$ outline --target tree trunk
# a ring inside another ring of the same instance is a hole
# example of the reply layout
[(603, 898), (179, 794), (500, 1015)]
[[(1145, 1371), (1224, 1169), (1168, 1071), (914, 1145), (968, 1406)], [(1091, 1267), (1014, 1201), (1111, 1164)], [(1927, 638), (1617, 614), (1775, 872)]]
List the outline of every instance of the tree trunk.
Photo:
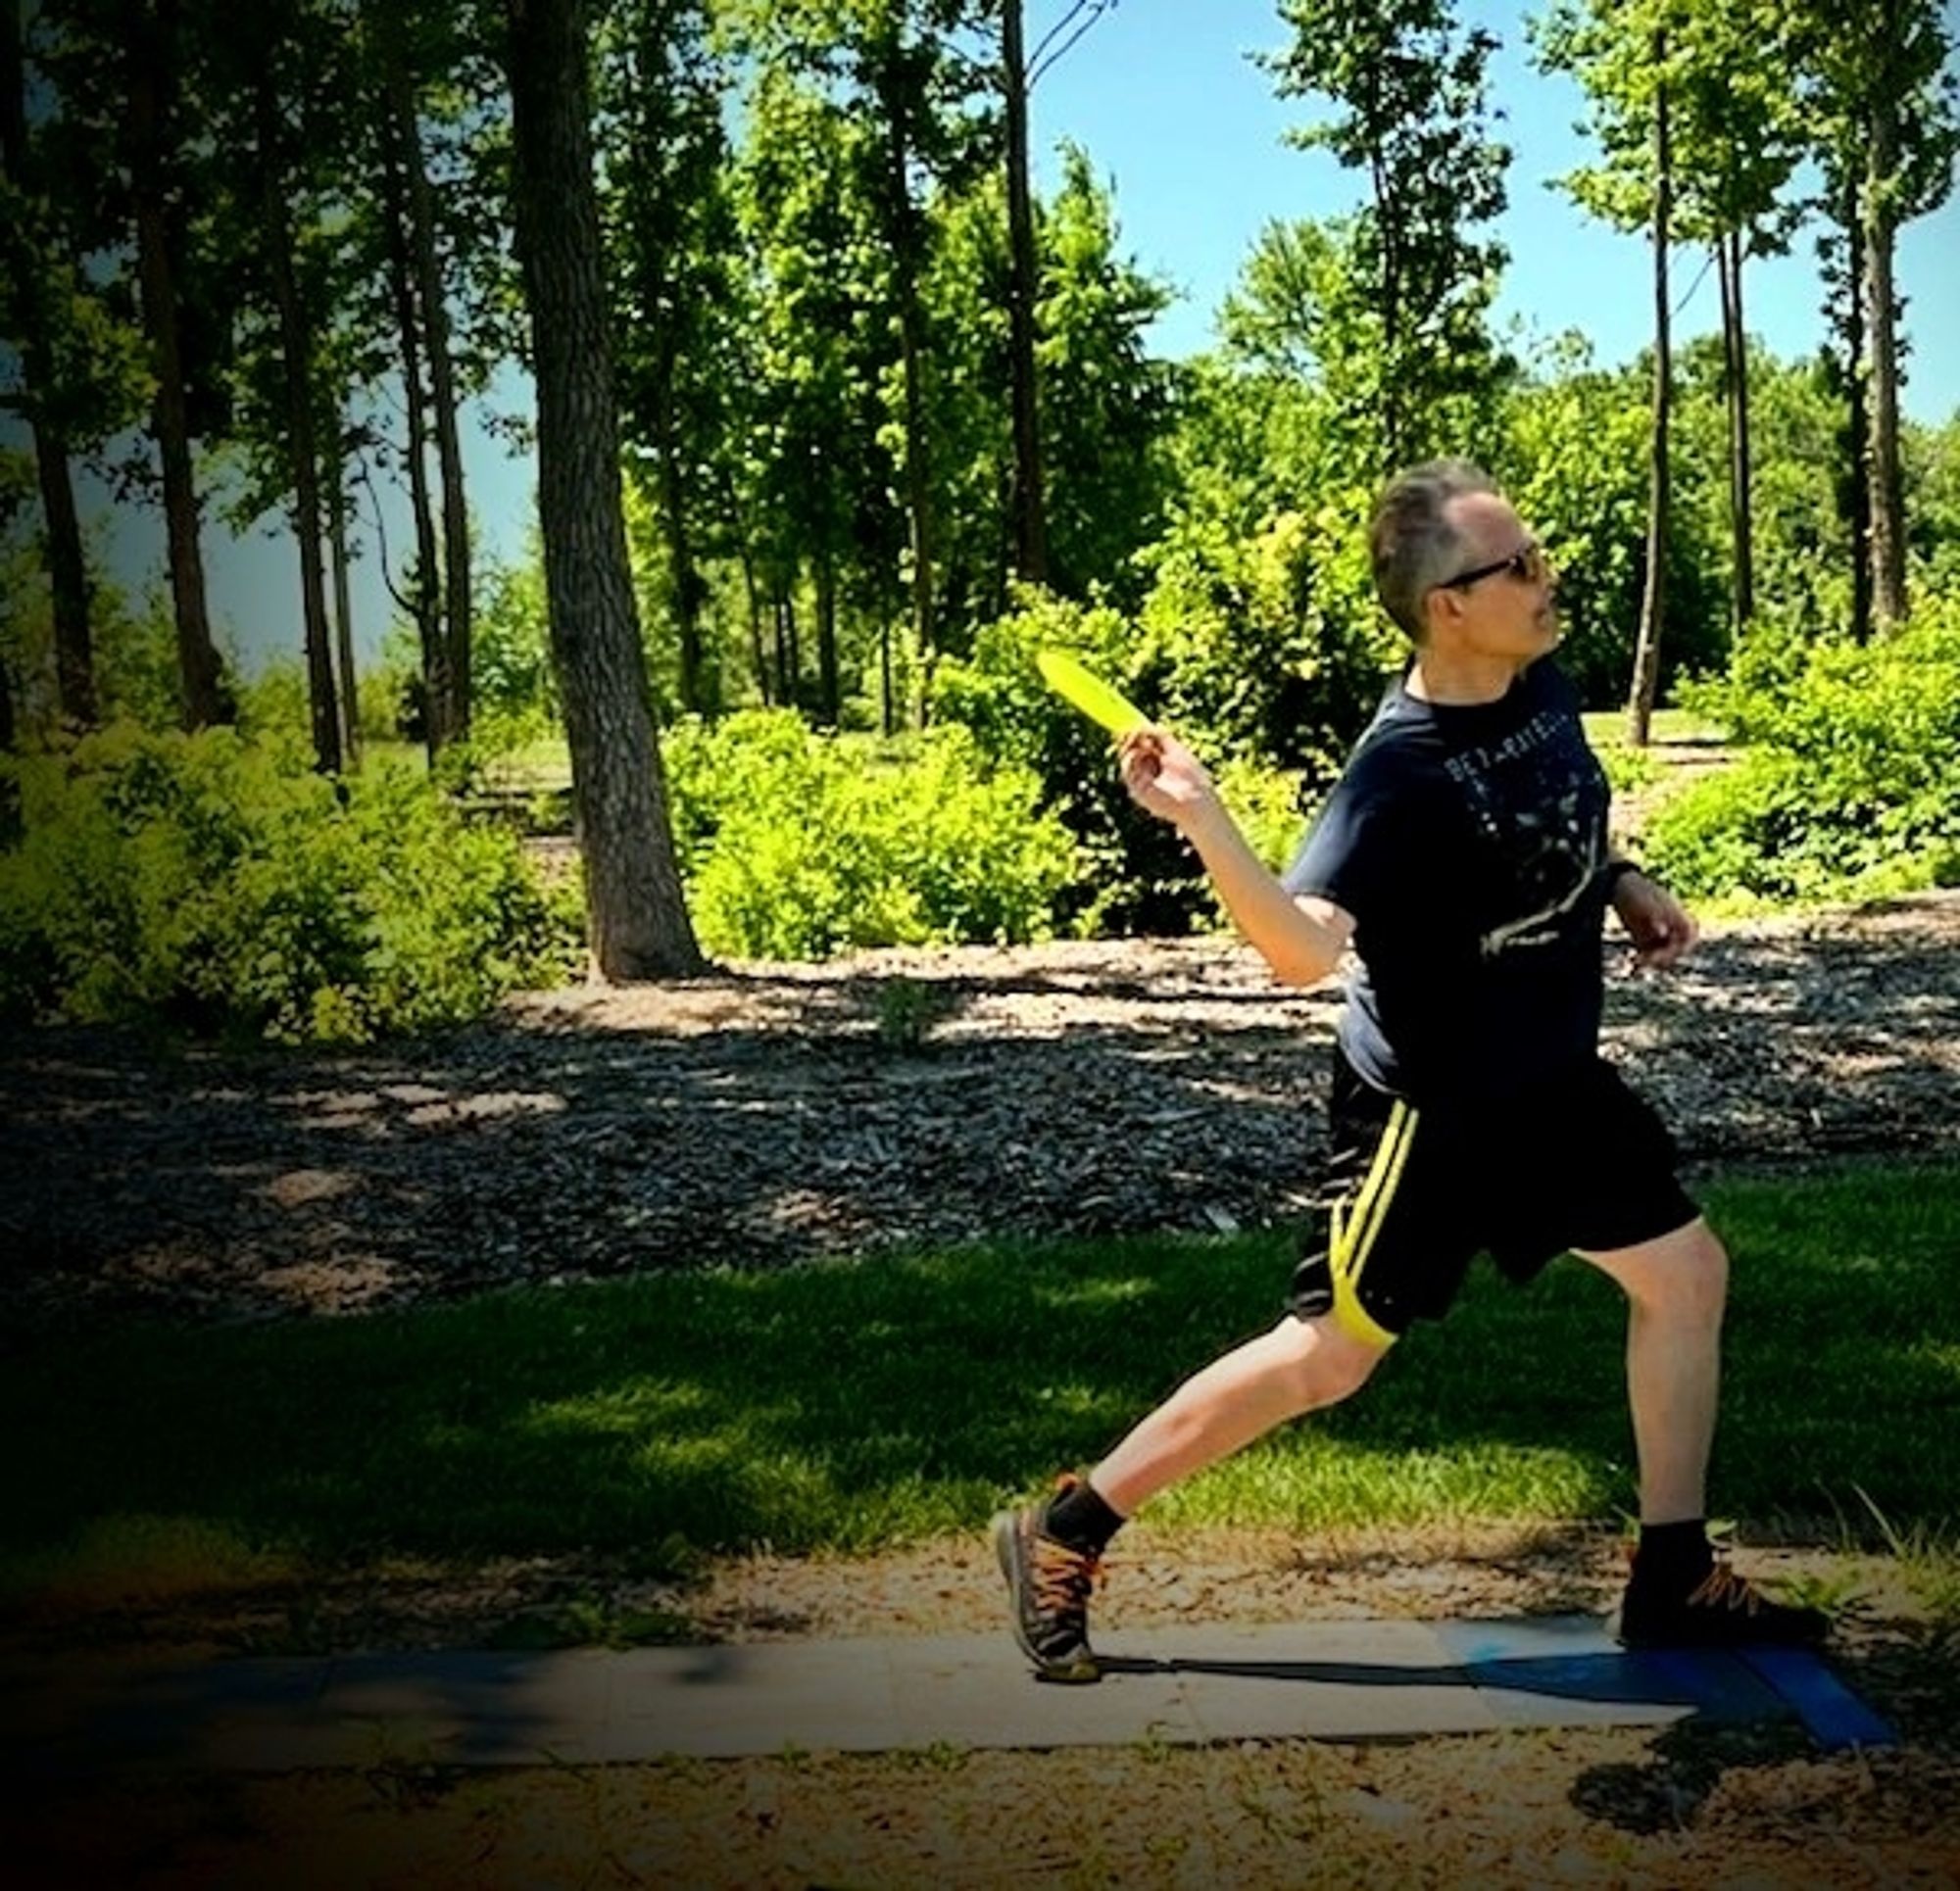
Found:
[[(28, 243), (8, 241), (4, 266), (18, 271), (25, 333), (17, 338), (26, 394), (22, 406), (31, 427), (44, 525), (44, 554), (51, 586), (59, 709), (64, 720), (80, 728), (94, 725), (97, 715), (89, 611), (89, 584), (65, 429), (46, 404), (54, 392), (43, 294), (41, 259), (27, 253)], [(25, 110), (25, 82), (19, 0), (0, 2), (0, 167), (19, 190), (34, 192)]]
[(1743, 239), (1740, 231), (1718, 239), (1717, 258), (1721, 282), (1730, 444), (1730, 490), (1734, 554), (1733, 594), (1734, 629), (1739, 636), (1753, 618), (1753, 549), (1747, 346), (1742, 294)]
[(78, 728), (92, 727), (98, 719), (90, 624), (90, 591), (66, 436), (44, 415), (33, 422), (35, 459), (45, 525), (45, 553), (51, 582), (58, 701), (63, 722)]
[(767, 653), (763, 637), (759, 590), (753, 556), (745, 541), (740, 556), (751, 640), (753, 664), (759, 692), (764, 707), (772, 706), (775, 699)]
[(1846, 186), (1844, 218), (1848, 276), (1843, 315), (1847, 405), (1845, 454), (1846, 475), (1840, 509), (1850, 531), (1853, 549), (1851, 635), (1860, 644), (1869, 640), (1873, 626), (1874, 601), (1872, 544), (1873, 515), (1869, 454), (1868, 396), (1864, 305), (1865, 254), (1858, 185), (1854, 177)]
[[(1655, 336), (1653, 412), (1650, 456), (1650, 500), (1644, 583), (1635, 665), (1628, 706), (1629, 742), (1643, 749), (1648, 743), (1658, 679), (1670, 491), (1669, 439), (1671, 381), (1668, 248), (1671, 218), (1671, 156), (1667, 91), (1663, 82), (1656, 91), (1654, 151), (1656, 166), (1653, 237)], [(1655, 65), (1662, 68), (1666, 58), (1666, 33), (1655, 32)]]
[(795, 592), (797, 574), (793, 572), (787, 579), (778, 581), (778, 646), (781, 700), (785, 705), (802, 710), (804, 702), (799, 626), (797, 617)]
[(338, 664), (338, 688), (344, 754), (348, 768), (358, 770), (361, 762), (362, 739), (359, 710), (358, 680), (353, 630), (348, 547), (344, 495), (336, 491), (327, 507), (327, 533), (332, 574), (334, 620)]
[(894, 689), (894, 667), (892, 644), (892, 623), (889, 615), (881, 610), (879, 622), (881, 706), (881, 729), (885, 737), (891, 738), (897, 730), (897, 707)]
[(700, 714), (710, 707), (700, 625), (707, 585), (695, 565), (689, 523), (686, 483), (680, 463), (671, 406), (671, 362), (663, 357), (656, 398), (658, 438), (656, 448), (662, 485), (662, 522), (666, 542), (679, 657), (679, 700), (684, 710)]
[(182, 720), (192, 730), (228, 719), (219, 657), (211, 628), (200, 540), (200, 509), (195, 485), (175, 290), (168, 228), (168, 203), (172, 186), (172, 154), (165, 134), (174, 93), (165, 91), (176, 70), (177, 9), (173, 0), (166, 0), (154, 15), (145, 8), (132, 26), (128, 42), (126, 126), (136, 217), (140, 309), (157, 388), (151, 418), (162, 464), (169, 566), (177, 646)]
[(1870, 370), (1867, 454), (1871, 524), (1870, 541), (1874, 614), (1879, 631), (1903, 620), (1907, 612), (1902, 484), (1898, 417), (1898, 376), (1893, 279), (1894, 219), (1886, 200), (1893, 181), (1896, 135), (1892, 100), (1881, 95), (1875, 102), (1863, 207), (1864, 313)]
[(1036, 306), (1038, 267), (1029, 179), (1028, 102), (1022, 27), (1023, 0), (1003, 0), (1003, 76), (1005, 122), (1006, 188), (1010, 256), (1008, 298), (1011, 410), (1014, 463), (1012, 506), (1016, 575), (1026, 583), (1046, 585), (1049, 577), (1036, 358), (1037, 340)]
[(1372, 198), (1381, 252), (1380, 304), (1382, 321), (1384, 377), (1381, 392), (1385, 457), (1379, 475), (1385, 480), (1409, 461), (1407, 401), (1400, 365), (1406, 357), (1403, 346), (1401, 209), (1395, 196), (1388, 159), (1378, 144), (1371, 157)]
[(409, 228), (426, 350), (434, 436), (442, 486), (444, 635), (448, 696), (444, 720), (448, 739), (467, 740), (472, 707), (470, 547), (447, 305), (436, 242), (433, 197), (425, 169), (412, 84), (398, 61), (391, 66), (390, 87), (410, 217)]
[(911, 570), (912, 630), (919, 662), (918, 718), (922, 724), (936, 658), (934, 613), (934, 565), (936, 543), (931, 512), (931, 469), (924, 398), (925, 347), (923, 313), (918, 283), (918, 261), (922, 240), (917, 210), (911, 197), (906, 113), (893, 55), (879, 67), (878, 89), (887, 133), (886, 232), (892, 256), (901, 336), (906, 492)]
[(437, 593), (439, 562), (427, 469), (426, 397), (421, 364), (421, 340), (407, 227), (407, 206), (398, 122), (390, 112), (382, 140), (383, 212), (389, 250), (391, 294), (401, 346), (411, 504), (416, 550), (412, 604), (421, 656), (423, 740), (432, 767), (452, 739), (450, 657)]
[(298, 542), (313, 740), (320, 772), (336, 776), (342, 769), (339, 715), (327, 616), (320, 542), (321, 520), (318, 453), (314, 427), (312, 336), (296, 279), (276, 129), (277, 105), (269, 75), (260, 76), (256, 105), (265, 240), (278, 316), (294, 497), (291, 527)]
[(817, 619), (819, 689), (819, 716), (824, 725), (835, 730), (841, 719), (841, 700), (837, 636), (837, 590), (835, 554), (826, 542), (815, 554), (815, 597)]
[(601, 976), (613, 980), (694, 975), (704, 967), (684, 902), (653, 718), (624, 529), (617, 420), (600, 222), (592, 169), (588, 24), (586, 0), (506, 0), (506, 60), (512, 99), (512, 183), (518, 253), (529, 313), (538, 408), (539, 501), (553, 651), (571, 759), (593, 953)]

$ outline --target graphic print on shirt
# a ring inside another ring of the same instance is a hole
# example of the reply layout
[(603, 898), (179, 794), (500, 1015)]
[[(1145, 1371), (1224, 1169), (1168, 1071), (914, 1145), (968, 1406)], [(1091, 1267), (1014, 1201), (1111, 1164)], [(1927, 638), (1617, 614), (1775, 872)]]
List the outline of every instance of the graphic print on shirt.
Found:
[(1475, 826), (1495, 854), (1506, 916), (1480, 936), (1484, 957), (1552, 944), (1560, 937), (1560, 921), (1580, 904), (1604, 862), (1607, 792), (1603, 774), (1569, 712), (1546, 708), (1493, 746), (1467, 749), (1446, 759), (1446, 769), (1461, 790)]

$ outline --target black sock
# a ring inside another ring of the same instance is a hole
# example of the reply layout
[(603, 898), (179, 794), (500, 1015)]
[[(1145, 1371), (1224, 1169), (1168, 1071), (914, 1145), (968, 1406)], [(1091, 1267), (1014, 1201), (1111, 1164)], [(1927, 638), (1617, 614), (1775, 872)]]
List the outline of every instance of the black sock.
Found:
[(1099, 1557), (1125, 1521), (1084, 1479), (1072, 1482), (1049, 1501), (1040, 1526), (1043, 1534), (1070, 1548)]
[(1669, 1589), (1689, 1590), (1695, 1586), (1713, 1566), (1713, 1552), (1707, 1537), (1704, 1518), (1656, 1525), (1642, 1524), (1633, 1571), (1641, 1581), (1654, 1581)]

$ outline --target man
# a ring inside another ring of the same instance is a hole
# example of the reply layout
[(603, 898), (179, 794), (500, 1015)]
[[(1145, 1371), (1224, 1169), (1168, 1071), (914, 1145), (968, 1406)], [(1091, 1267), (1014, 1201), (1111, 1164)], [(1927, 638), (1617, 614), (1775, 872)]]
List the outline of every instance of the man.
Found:
[(1109, 1538), (1150, 1497), (1294, 1418), (1351, 1395), (1413, 1320), (1442, 1317), (1480, 1249), (1519, 1283), (1571, 1249), (1617, 1281), (1631, 1302), (1626, 1374), (1640, 1467), (1641, 1532), (1618, 1622), (1628, 1645), (1816, 1641), (1826, 1630), (1821, 1613), (1774, 1603), (1718, 1558), (1706, 1535), (1704, 1482), (1716, 1410), (1727, 1255), (1677, 1180), (1667, 1131), (1598, 1056), (1603, 914), (1610, 904), (1645, 966), (1670, 967), (1693, 943), (1694, 925), (1672, 896), (1606, 848), (1607, 785), (1583, 736), (1572, 689), (1547, 656), (1559, 639), (1550, 569), (1510, 506), (1475, 466), (1441, 461), (1405, 472), (1383, 495), (1369, 536), (1377, 592), (1414, 648), (1297, 858), (1278, 879), (1256, 859), (1192, 752), (1160, 728), (1134, 733), (1120, 747), (1123, 780), (1139, 804), (1178, 828), (1200, 854), (1236, 925), (1287, 985), (1321, 981), (1351, 945), (1357, 961), (1338, 1036), (1331, 1101), (1333, 1189), (1323, 1243), (1298, 1263), (1286, 1316), (1181, 1385), (1084, 1478), (1063, 1477), (1054, 1496), (995, 1519), (1018, 1642), (1044, 1679), (1096, 1680), (1086, 1603)]

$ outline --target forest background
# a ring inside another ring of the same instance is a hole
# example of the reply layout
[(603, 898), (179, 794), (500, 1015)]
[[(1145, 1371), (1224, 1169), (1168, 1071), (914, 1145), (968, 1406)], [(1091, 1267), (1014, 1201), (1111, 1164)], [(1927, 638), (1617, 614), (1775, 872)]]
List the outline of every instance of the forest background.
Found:
[[(1568, 3), (1514, 17), (1408, 0), (1355, 18), (1315, 0), (1274, 6), (1257, 65), (1302, 165), (1337, 166), (1348, 208), (1267, 222), (1215, 312), (1212, 344), (1174, 358), (1154, 343), (1174, 291), (1127, 251), (1095, 151), (1055, 138), (1042, 182), (1029, 140), (1042, 93), (1156, 23), (1130, 0), (645, 0), (434, 8), (409, 0), (280, 0), (244, 24), (198, 0), (0, 6), (7, 242), (0, 636), (0, 999), (11, 1011), (332, 1042), (467, 1017), (515, 984), (687, 973), (714, 954), (804, 958), (865, 946), (1187, 929), (1216, 921), (1187, 858), (1116, 794), (1095, 738), (1039, 689), (1033, 650), (1071, 647), (1197, 742), (1269, 858), (1294, 842), (1399, 655), (1368, 588), (1361, 537), (1381, 480), (1414, 458), (1468, 450), (1500, 478), (1558, 564), (1567, 665), (1592, 707), (1626, 712), (1608, 770), (1649, 804), (1642, 845), (1699, 900), (1867, 898), (1960, 878), (1960, 418), (1915, 415), (1903, 397), (1916, 332), (1896, 263), (1915, 226), (1949, 223), (1957, 134), (1952, 18), (1925, 0), (1839, 7)], [(1509, 115), (1530, 121), (1535, 83), (1582, 102), (1582, 157), (1559, 187), (1640, 266), (1598, 291), (1649, 312), (1636, 360), (1504, 317)], [(284, 522), (296, 601), (261, 596), (264, 623), (215, 629), (208, 558), (268, 519)], [(537, 525), (518, 552), (488, 548), (464, 439), (490, 427), (537, 465)], [(1780, 356), (1750, 330), (1754, 285), (1815, 255), (1819, 346)], [(1666, 701), (1730, 762), (1662, 798), (1643, 750)], [(164, 567), (149, 581), (126, 570), (133, 521), (162, 521)], [(1720, 331), (1679, 342), (1674, 324), (1713, 273)], [(378, 641), (355, 618), (360, 572), (382, 577), (391, 611)], [(554, 876), (539, 838), (569, 832), (583, 873)]]

